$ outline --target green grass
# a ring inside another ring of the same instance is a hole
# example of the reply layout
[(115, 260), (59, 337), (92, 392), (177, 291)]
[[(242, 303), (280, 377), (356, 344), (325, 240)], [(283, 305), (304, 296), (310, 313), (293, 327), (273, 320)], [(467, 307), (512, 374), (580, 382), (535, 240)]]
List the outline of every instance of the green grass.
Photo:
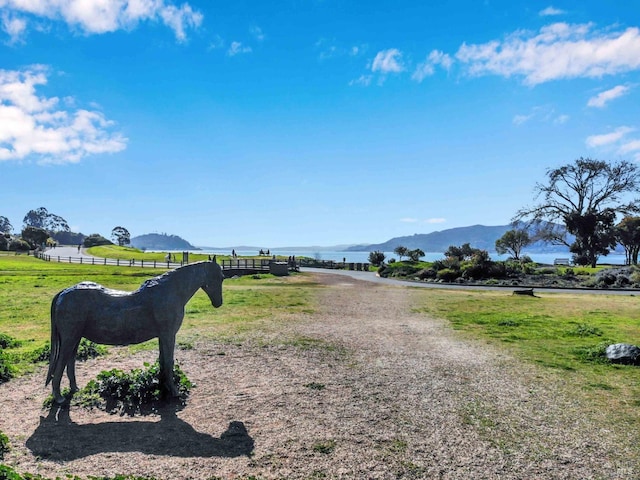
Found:
[[(26, 256), (0, 256), (0, 334), (9, 335), (19, 341), (19, 346), (4, 351), (19, 374), (33, 370), (32, 353), (43, 347), (50, 337), (50, 302), (56, 293), (81, 281), (90, 280), (114, 289), (129, 291), (137, 289), (144, 280), (159, 275), (166, 270), (159, 269), (139, 268), (47, 262)], [(310, 312), (312, 308), (310, 290), (313, 286), (304, 276), (276, 277), (269, 275), (260, 275), (225, 280), (223, 285), (224, 305), (218, 309), (214, 309), (205, 293), (199, 290), (186, 306), (185, 320), (178, 336), (178, 343), (189, 344), (200, 338), (237, 342), (256, 332), (275, 330), (277, 322), (286, 320), (292, 313)], [(153, 340), (133, 349), (157, 348), (157, 341)]]
[(596, 407), (616, 411), (640, 421), (640, 412), (637, 408), (640, 395), (640, 367), (612, 365), (601, 356), (607, 344), (622, 342), (640, 345), (640, 311), (637, 297), (631, 296), (570, 294), (564, 293), (542, 294), (539, 298), (513, 295), (506, 291), (431, 291), (422, 292), (422, 305), (416, 310), (429, 315), (449, 320), (453, 327), (468, 336), (501, 346), (525, 361), (542, 366), (546, 371), (562, 376), (565, 383), (573, 389), (584, 393)]

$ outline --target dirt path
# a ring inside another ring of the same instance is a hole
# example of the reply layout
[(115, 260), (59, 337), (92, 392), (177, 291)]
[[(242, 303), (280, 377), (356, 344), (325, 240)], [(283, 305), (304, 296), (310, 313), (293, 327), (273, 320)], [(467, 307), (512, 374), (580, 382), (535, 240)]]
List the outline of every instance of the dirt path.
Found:
[[(553, 385), (513, 359), (484, 346), (461, 341), (443, 323), (412, 312), (422, 293), (413, 289), (375, 285), (332, 275), (317, 275), (324, 284), (317, 312), (300, 318), (267, 342), (248, 342), (242, 345), (198, 344), (195, 349), (177, 352), (177, 358), (190, 379), (197, 384), (185, 409), (156, 416), (128, 418), (72, 407), (70, 412), (46, 412), (40, 408), (48, 391), (42, 387), (43, 372), (0, 385), (0, 430), (9, 436), (13, 448), (4, 461), (19, 470), (50, 476), (136, 474), (166, 479), (189, 478), (363, 478), (521, 479), (630, 478), (640, 473), (620, 460), (625, 453), (608, 432), (589, 419)], [(131, 356), (120, 353), (79, 365), (78, 374), (81, 386), (101, 370), (109, 368), (140, 368), (142, 361), (154, 361), (153, 352)]]

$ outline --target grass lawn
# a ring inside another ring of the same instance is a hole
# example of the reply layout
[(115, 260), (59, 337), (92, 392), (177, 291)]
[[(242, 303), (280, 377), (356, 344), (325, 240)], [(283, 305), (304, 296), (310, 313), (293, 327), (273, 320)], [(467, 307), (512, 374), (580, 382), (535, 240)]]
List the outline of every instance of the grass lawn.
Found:
[[(0, 255), (0, 334), (10, 335), (21, 342), (20, 346), (4, 351), (20, 373), (32, 370), (33, 365), (29, 358), (30, 353), (44, 346), (50, 335), (50, 306), (53, 296), (61, 290), (84, 280), (90, 280), (114, 289), (129, 291), (137, 289), (144, 280), (162, 274), (165, 270), (159, 269), (139, 268), (47, 262), (23, 255)], [(218, 309), (214, 309), (205, 293), (199, 290), (187, 304), (184, 323), (178, 335), (178, 344), (187, 345), (201, 337), (233, 342), (240, 340), (250, 332), (273, 328), (273, 318), (312, 309), (309, 291), (312, 286), (304, 276), (278, 277), (267, 275), (257, 275), (224, 280), (224, 305)], [(152, 340), (134, 348), (157, 348), (157, 340)]]
[(640, 367), (610, 364), (600, 356), (605, 346), (614, 343), (629, 343), (640, 346), (640, 303), (636, 296), (599, 295), (558, 293), (542, 294), (538, 297), (514, 296), (510, 292), (492, 291), (444, 291), (430, 290), (423, 292), (423, 302), (418, 311), (433, 316), (449, 320), (452, 326), (466, 336), (483, 340), (506, 350), (518, 357), (542, 367), (544, 372), (561, 377), (567, 385), (589, 399), (594, 408), (618, 412), (618, 418), (640, 420)]

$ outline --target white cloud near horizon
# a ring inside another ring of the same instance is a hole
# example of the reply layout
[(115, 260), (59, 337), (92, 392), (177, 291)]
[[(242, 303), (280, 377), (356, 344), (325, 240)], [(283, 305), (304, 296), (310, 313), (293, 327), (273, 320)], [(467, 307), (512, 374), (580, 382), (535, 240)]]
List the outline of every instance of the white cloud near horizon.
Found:
[(541, 16), (553, 16), (562, 15), (566, 13), (566, 11), (559, 9), (552, 7), (554, 6), (549, 6), (539, 12), (540, 17)]
[(159, 21), (172, 30), (180, 43), (186, 41), (188, 29), (197, 29), (202, 23), (203, 15), (186, 3), (177, 6), (164, 0), (38, 0), (0, 0), (0, 8), (4, 9), (5, 15), (10, 15), (11, 23), (7, 23), (3, 17), (3, 30), (10, 36), (13, 44), (25, 34), (30, 17), (65, 22), (70, 28), (78, 28), (86, 34), (100, 34), (122, 30), (134, 29), (142, 21)]
[(630, 89), (628, 86), (619, 85), (608, 90), (602, 92), (593, 97), (588, 100), (587, 106), (592, 107), (603, 108), (609, 102), (613, 100), (629, 93)]
[[(48, 68), (36, 65), (20, 71), (0, 70), (0, 161), (22, 160), (35, 155), (41, 164), (50, 163), (54, 164), (77, 163), (86, 155), (105, 153), (114, 153), (125, 149), (128, 140), (119, 132), (112, 132), (115, 123), (105, 118), (104, 114), (97, 110), (78, 109), (73, 112), (60, 107), (60, 100), (56, 97), (49, 98), (38, 96), (36, 88), (47, 83)], [(72, 105), (68, 97), (63, 100), (64, 105)]]
[(482, 44), (462, 44), (455, 55), (456, 59), (466, 66), (468, 73), (473, 76), (496, 75), (507, 77), (515, 76), (524, 78), (524, 83), (531, 86), (554, 80), (574, 78), (599, 78), (603, 76), (640, 69), (640, 28), (630, 27), (622, 31), (604, 30), (594, 30), (592, 24), (579, 24), (555, 23), (541, 28), (539, 32), (520, 30), (513, 33), (501, 41), (495, 40)]

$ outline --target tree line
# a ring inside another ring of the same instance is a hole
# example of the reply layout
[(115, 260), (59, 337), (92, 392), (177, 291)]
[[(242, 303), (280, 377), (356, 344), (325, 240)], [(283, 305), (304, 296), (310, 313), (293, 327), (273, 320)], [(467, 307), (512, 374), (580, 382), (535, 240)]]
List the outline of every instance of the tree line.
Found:
[(121, 246), (130, 245), (130, 234), (127, 229), (121, 226), (114, 227), (111, 232), (111, 241), (96, 233), (86, 236), (81, 233), (72, 232), (67, 221), (61, 216), (51, 213), (44, 206), (30, 211), (24, 216), (22, 228), (19, 233), (14, 233), (14, 228), (9, 219), (0, 215), (0, 250), (22, 251), (54, 246), (62, 244), (69, 245), (82, 245), (86, 247), (116, 243)]
[[(572, 163), (546, 171), (546, 181), (535, 185), (535, 199), (539, 203), (519, 209), (512, 219), (512, 228), (494, 243), (498, 254), (508, 254), (515, 260), (522, 260), (522, 252), (527, 246), (539, 241), (568, 247), (574, 264), (595, 266), (599, 258), (612, 252), (618, 244), (624, 248), (627, 264), (637, 265), (640, 248), (640, 199), (628, 197), (637, 195), (640, 189), (640, 170), (637, 164), (626, 161), (609, 162), (581, 157)], [(420, 249), (412, 250), (399, 246), (393, 251), (401, 258), (406, 257), (411, 261), (417, 261), (425, 254)], [(369, 261), (375, 265), (381, 265), (385, 260), (383, 252), (370, 252)], [(456, 252), (451, 249), (470, 247), (466, 244), (461, 247), (450, 246), (446, 256), (465, 256), (465, 252)]]

